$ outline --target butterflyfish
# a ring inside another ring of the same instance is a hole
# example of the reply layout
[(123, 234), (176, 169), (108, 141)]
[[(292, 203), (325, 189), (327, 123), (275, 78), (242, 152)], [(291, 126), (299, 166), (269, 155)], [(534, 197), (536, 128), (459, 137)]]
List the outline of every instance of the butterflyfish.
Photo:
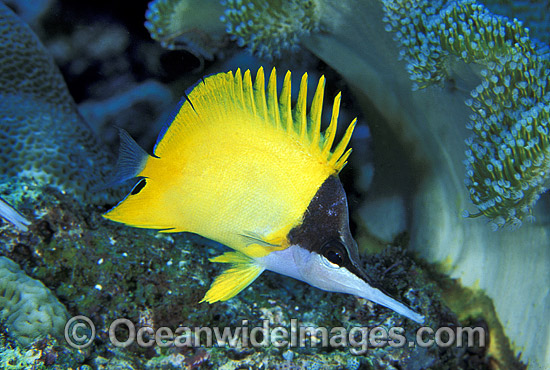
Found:
[(351, 122), (339, 143), (334, 145), (341, 96), (340, 92), (334, 99), (330, 124), (322, 133), (321, 120), (325, 79), (320, 77), (309, 111), (307, 107), (307, 74), (303, 74), (295, 107), (291, 101), (291, 73), (287, 72), (278, 98), (276, 70), (271, 71), (266, 90), (263, 68), (259, 68), (253, 83), (250, 71), (220, 73), (204, 78), (188, 93), (172, 121), (160, 134), (151, 156), (135, 143), (127, 133), (121, 132), (121, 152), (118, 164), (120, 180), (138, 177), (140, 181), (124, 199), (103, 217), (135, 227), (157, 229), (161, 232), (191, 232), (229, 246), (233, 250), (210, 260), (231, 265), (215, 279), (201, 302), (213, 303), (230, 299), (248, 286), (266, 269), (298, 279), (322, 290), (352, 294), (385, 306), (419, 323), (423, 322), (424, 317), (375, 287), (359, 263), (358, 249), (349, 229), (347, 197), (338, 176), (352, 150), (347, 148), (357, 120)]

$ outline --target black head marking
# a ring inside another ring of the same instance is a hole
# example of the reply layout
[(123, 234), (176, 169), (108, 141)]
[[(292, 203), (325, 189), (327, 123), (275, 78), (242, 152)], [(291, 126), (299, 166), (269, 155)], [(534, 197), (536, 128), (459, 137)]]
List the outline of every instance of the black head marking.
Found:
[(322, 255), (330, 262), (338, 266), (346, 268), (369, 283), (372, 283), (359, 264), (359, 257), (357, 245), (351, 234), (349, 227), (349, 218), (346, 194), (340, 181), (337, 176), (330, 176), (321, 186), (311, 201), (305, 214), (302, 224), (296, 227), (290, 231), (288, 237), (290, 244), (297, 245), (308, 250)]
[(349, 228), (347, 198), (341, 182), (337, 176), (330, 176), (321, 186), (311, 201), (305, 214), (302, 224), (291, 230), (288, 237), (290, 243), (298, 245), (310, 251), (319, 253), (340, 250), (340, 254), (344, 264), (348, 259), (357, 260), (358, 256), (356, 244), (351, 235)]

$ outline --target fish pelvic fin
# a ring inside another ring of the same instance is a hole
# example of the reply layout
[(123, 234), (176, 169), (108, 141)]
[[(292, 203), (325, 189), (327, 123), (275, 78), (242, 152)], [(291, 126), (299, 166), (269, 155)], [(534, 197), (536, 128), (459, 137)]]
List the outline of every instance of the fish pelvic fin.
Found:
[(233, 265), (216, 278), (200, 303), (204, 302), (213, 303), (219, 301), (225, 301), (230, 299), (239, 293), (249, 285), (264, 271), (264, 267), (260, 266), (251, 258), (240, 252), (227, 252), (222, 255), (209, 260), (212, 262), (229, 263)]

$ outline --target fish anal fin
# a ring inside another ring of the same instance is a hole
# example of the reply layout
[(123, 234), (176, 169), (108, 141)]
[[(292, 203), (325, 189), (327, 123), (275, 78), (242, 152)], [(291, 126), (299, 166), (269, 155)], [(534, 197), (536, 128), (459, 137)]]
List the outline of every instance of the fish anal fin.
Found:
[(257, 265), (253, 259), (239, 252), (227, 252), (220, 256), (210, 259), (211, 262), (229, 263), (233, 265), (216, 278), (200, 303), (204, 302), (213, 303), (219, 301), (225, 301), (230, 299), (239, 293), (254, 281), (265, 269), (261, 266)]

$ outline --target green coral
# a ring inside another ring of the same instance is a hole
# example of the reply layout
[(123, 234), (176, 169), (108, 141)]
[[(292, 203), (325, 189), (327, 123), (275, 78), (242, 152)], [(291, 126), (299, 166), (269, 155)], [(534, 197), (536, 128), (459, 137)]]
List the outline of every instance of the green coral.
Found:
[(68, 315), (66, 309), (51, 292), (51, 291), (40, 282), (29, 277), (22, 271), (16, 263), (5, 257), (0, 257), (0, 317), (10, 329), (13, 336), (18, 342), (26, 346), (37, 338), (49, 334), (60, 336), (63, 332)]
[(92, 132), (81, 118), (61, 76), (51, 57), (28, 26), (19, 20), (9, 8), (0, 2), (0, 159), (0, 181), (7, 182), (16, 179), (23, 185), (31, 186), (52, 186), (63, 192), (71, 193), (81, 200), (104, 201), (108, 199), (109, 191), (92, 192), (93, 189), (106, 182), (110, 159), (107, 152), (100, 147)]
[(419, 88), (446, 81), (451, 77), (450, 58), (458, 58), (468, 63), (476, 63), (486, 67), (481, 71), (482, 83), (471, 92), (471, 98), (465, 102), (474, 112), (466, 126), (474, 132), (466, 142), (466, 184), (472, 201), (480, 211), (472, 216), (486, 215), (498, 227), (508, 224), (519, 226), (524, 218), (530, 219), (532, 207), (547, 188), (550, 170), (550, 142), (548, 134), (550, 111), (550, 61), (548, 48), (530, 38), (528, 29), (516, 19), (511, 20), (491, 13), (481, 4), (470, 0), (452, 2), (384, 1), (389, 30), (395, 31), (397, 40), (402, 46), (402, 55), (407, 62), (407, 69)]

